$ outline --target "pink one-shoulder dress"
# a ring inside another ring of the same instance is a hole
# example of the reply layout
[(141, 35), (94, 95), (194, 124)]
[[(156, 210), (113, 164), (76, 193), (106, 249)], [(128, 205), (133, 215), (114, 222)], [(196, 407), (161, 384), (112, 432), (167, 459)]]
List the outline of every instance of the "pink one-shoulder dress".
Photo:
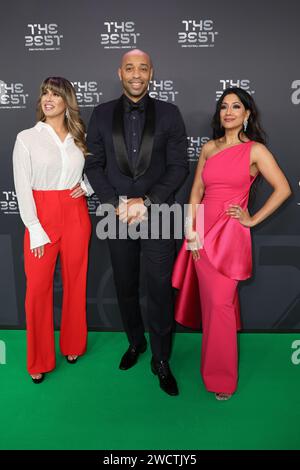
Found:
[(200, 252), (200, 259), (194, 262), (191, 252), (187, 250), (185, 240), (175, 263), (172, 280), (173, 287), (180, 289), (176, 299), (175, 318), (178, 323), (188, 327), (197, 328), (202, 323), (203, 335), (202, 340), (201, 373), (206, 389), (212, 392), (234, 393), (237, 387), (238, 371), (237, 330), (241, 329), (238, 294), (238, 281), (250, 278), (252, 270), (252, 253), (250, 229), (242, 225), (239, 221), (226, 214), (226, 210), (230, 204), (237, 204), (245, 210), (248, 204), (250, 188), (256, 177), (250, 176), (250, 152), (253, 141), (248, 141), (222, 150), (206, 160), (202, 174), (205, 190), (204, 196), (201, 202), (204, 206), (204, 230), (200, 230), (198, 218), (197, 219), (197, 231), (204, 234), (204, 244)]

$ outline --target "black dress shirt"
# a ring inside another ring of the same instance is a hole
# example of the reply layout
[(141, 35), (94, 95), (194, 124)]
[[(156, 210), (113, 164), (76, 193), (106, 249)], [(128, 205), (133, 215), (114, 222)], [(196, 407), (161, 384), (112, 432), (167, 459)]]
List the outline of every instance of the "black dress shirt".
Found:
[(134, 171), (138, 158), (142, 137), (145, 121), (145, 116), (148, 98), (148, 93), (143, 98), (136, 103), (130, 100), (127, 96), (123, 95), (124, 111), (124, 134), (128, 155), (129, 163)]

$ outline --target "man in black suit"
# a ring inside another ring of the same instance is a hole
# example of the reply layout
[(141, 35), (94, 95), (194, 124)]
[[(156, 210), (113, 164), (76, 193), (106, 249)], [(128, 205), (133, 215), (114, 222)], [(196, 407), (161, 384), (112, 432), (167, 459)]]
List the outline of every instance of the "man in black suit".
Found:
[[(174, 194), (183, 183), (188, 173), (187, 152), (187, 141), (184, 123), (177, 107), (172, 104), (152, 99), (148, 94), (148, 86), (153, 74), (153, 68), (149, 55), (139, 50), (132, 50), (124, 55), (118, 72), (123, 88), (123, 94), (119, 99), (101, 104), (94, 109), (88, 126), (87, 142), (90, 155), (86, 158), (85, 173), (91, 186), (100, 199), (101, 204), (107, 203), (114, 204), (116, 216), (125, 224), (140, 223), (143, 217), (149, 216), (157, 205), (174, 203)], [(108, 239), (119, 306), (123, 323), (129, 342), (129, 347), (121, 359), (119, 369), (126, 370), (135, 365), (140, 354), (146, 350), (146, 342), (139, 301), (139, 270), (141, 252), (145, 261), (147, 293), (147, 314), (152, 352), (151, 369), (158, 377), (161, 388), (170, 395), (178, 395), (177, 383), (170, 369), (168, 361), (170, 356), (173, 319), (173, 295), (171, 283), (171, 277), (175, 251), (175, 242), (172, 234), (166, 239), (161, 236), (157, 239), (135, 239), (128, 237), (124, 239)], [(126, 196), (126, 200), (118, 199), (122, 196)]]

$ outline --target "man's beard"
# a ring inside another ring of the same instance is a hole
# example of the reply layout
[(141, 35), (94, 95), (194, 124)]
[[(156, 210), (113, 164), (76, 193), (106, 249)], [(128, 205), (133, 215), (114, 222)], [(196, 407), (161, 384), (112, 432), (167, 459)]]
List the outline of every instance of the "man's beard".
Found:
[(135, 94), (135, 91), (131, 89), (125, 84), (123, 82), (123, 87), (125, 91), (126, 91), (129, 96), (130, 97), (134, 98), (138, 98), (144, 96), (147, 92), (148, 88), (148, 84), (146, 88), (142, 88), (142, 91), (137, 91)]

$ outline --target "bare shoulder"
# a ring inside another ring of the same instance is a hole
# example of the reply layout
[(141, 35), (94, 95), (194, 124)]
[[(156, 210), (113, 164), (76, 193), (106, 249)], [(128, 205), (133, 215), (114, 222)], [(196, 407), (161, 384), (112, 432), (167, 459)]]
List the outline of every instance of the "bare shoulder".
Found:
[(217, 147), (216, 148), (216, 144), (215, 140), (212, 139), (208, 141), (202, 146), (202, 153), (204, 158), (206, 159), (210, 157), (215, 151)]
[(262, 158), (266, 158), (266, 156), (272, 156), (272, 155), (268, 148), (263, 144), (259, 142), (253, 142), (251, 149), (251, 155), (253, 159), (253, 162), (259, 161)]
[(258, 152), (259, 152), (263, 151), (268, 150), (266, 146), (263, 144), (259, 142), (253, 141), (252, 146), (253, 151)]

